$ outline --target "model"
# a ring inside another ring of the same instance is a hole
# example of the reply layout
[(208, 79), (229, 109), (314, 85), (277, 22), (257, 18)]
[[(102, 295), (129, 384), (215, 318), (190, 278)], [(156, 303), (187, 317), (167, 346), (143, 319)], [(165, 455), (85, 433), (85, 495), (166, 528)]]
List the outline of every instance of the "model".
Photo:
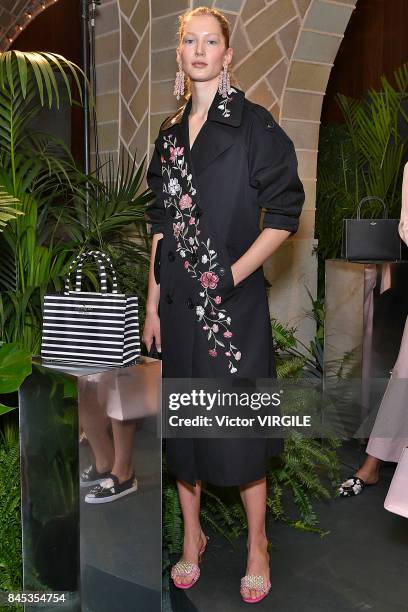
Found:
[[(262, 265), (297, 228), (305, 194), (297, 172), (297, 160), (293, 144), (266, 109), (246, 99), (243, 91), (233, 84), (230, 72), (233, 50), (229, 44), (229, 25), (225, 16), (215, 8), (199, 7), (179, 16), (179, 42), (176, 52), (178, 67), (174, 92), (178, 99), (185, 93), (186, 103), (161, 124), (146, 179), (156, 198), (146, 211), (153, 233), (146, 318), (142, 339), (149, 351), (154, 341), (162, 356), (162, 376), (170, 378), (275, 378), (276, 374), (267, 295)], [(282, 452), (282, 439), (230, 438), (166, 438), (167, 469), (176, 477), (184, 523), (183, 555), (171, 572), (175, 586), (188, 589), (197, 581), (200, 571), (198, 564), (207, 542), (199, 521), (201, 480), (220, 486), (238, 486), (248, 519), (248, 554), (246, 572), (240, 583), (244, 601), (260, 601), (270, 589), (268, 543), (265, 530), (266, 492), (266, 471), (269, 458)], [(261, 208), (265, 209), (262, 231), (259, 226)]]

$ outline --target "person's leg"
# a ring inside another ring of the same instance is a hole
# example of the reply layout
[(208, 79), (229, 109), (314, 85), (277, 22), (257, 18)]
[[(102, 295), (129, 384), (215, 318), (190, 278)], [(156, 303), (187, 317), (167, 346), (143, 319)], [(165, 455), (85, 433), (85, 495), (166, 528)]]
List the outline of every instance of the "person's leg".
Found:
[[(196, 481), (196, 487), (187, 482), (181, 480), (177, 480), (177, 485), (184, 526), (184, 532), (183, 551), (181, 559), (187, 561), (198, 564), (198, 553), (206, 541), (205, 535), (201, 529), (200, 518), (201, 481)], [(187, 576), (179, 576), (176, 581), (186, 584), (191, 583), (191, 577)]]
[[(351, 497), (360, 494), (366, 485), (375, 485), (379, 479), (379, 472), (382, 461), (379, 459), (367, 453), (364, 462), (358, 470), (354, 474), (354, 476), (348, 478), (340, 484), (338, 490), (340, 494), (340, 497)], [(358, 477), (361, 481), (355, 481)]]
[(355, 474), (355, 475), (363, 480), (367, 484), (374, 484), (378, 482), (379, 478), (379, 472), (381, 464), (381, 460), (368, 454), (367, 455), (365, 461)]
[[(247, 546), (248, 552), (246, 574), (263, 575), (265, 587), (269, 580), (269, 554), (267, 550), (268, 541), (265, 528), (266, 504), (267, 491), (266, 484), (266, 477), (240, 487), (240, 494), (246, 512), (248, 523), (248, 535)], [(246, 597), (256, 598), (262, 594), (259, 590), (246, 588), (242, 590), (242, 596)]]
[(136, 420), (122, 421), (115, 419), (111, 419), (114, 444), (114, 450), (115, 458), (111, 473), (117, 476), (120, 483), (130, 479), (134, 471), (133, 464), (133, 448)]
[(105, 407), (98, 402), (97, 388), (95, 383), (79, 378), (78, 385), (80, 413), (80, 423), (86, 435), (94, 456), (96, 468), (98, 472), (102, 473), (110, 471), (114, 462), (114, 450), (112, 441), (109, 432), (109, 419), (106, 414)]

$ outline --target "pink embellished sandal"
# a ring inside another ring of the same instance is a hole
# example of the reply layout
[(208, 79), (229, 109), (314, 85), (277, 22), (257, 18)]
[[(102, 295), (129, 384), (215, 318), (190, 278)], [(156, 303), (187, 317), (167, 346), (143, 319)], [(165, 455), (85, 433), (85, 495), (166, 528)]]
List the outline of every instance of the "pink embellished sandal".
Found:
[(265, 598), (268, 594), (271, 587), (270, 580), (265, 587), (264, 584), (264, 579), (262, 575), (258, 575), (246, 574), (241, 580), (241, 589), (246, 588), (261, 591), (261, 595), (255, 598), (247, 597), (242, 596), (242, 600), (247, 603), (256, 603), (260, 601)]
[[(171, 569), (171, 577), (175, 586), (182, 589), (188, 589), (192, 587), (197, 581), (200, 575), (200, 569), (198, 564), (183, 560), (179, 560)], [(202, 557), (207, 545), (209, 537), (205, 535), (206, 541), (203, 545), (198, 554), (198, 563), (201, 563)], [(185, 584), (177, 581), (177, 577), (184, 577), (187, 576), (191, 576), (191, 581)]]

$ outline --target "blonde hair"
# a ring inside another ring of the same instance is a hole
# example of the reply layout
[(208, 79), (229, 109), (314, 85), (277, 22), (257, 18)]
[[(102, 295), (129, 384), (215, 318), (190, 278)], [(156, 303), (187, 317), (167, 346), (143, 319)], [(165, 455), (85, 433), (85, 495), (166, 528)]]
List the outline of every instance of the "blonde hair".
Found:
[[(230, 45), (230, 25), (228, 20), (222, 12), (214, 8), (210, 8), (205, 6), (200, 6), (193, 9), (186, 11), (178, 17), (178, 28), (177, 33), (179, 42), (178, 44), (180, 45), (188, 19), (195, 16), (210, 15), (216, 18), (220, 25), (225, 44), (226, 49), (228, 49)], [(191, 95), (190, 77), (186, 76), (184, 99), (188, 100)], [(236, 85), (239, 89), (242, 86), (229, 68), (231, 85)]]

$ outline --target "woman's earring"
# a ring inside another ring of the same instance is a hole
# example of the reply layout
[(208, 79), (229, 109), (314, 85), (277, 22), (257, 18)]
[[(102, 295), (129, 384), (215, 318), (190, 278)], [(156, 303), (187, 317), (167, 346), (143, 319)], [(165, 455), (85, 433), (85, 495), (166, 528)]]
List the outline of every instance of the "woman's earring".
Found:
[(177, 98), (178, 101), (180, 97), (184, 95), (184, 71), (182, 70), (181, 63), (177, 65), (179, 66), (179, 70), (177, 71), (176, 76), (174, 88), (174, 94)]
[(224, 98), (227, 97), (227, 94), (230, 88), (230, 74), (228, 71), (227, 64), (224, 64), (223, 69), (220, 73), (219, 78), (218, 91)]

